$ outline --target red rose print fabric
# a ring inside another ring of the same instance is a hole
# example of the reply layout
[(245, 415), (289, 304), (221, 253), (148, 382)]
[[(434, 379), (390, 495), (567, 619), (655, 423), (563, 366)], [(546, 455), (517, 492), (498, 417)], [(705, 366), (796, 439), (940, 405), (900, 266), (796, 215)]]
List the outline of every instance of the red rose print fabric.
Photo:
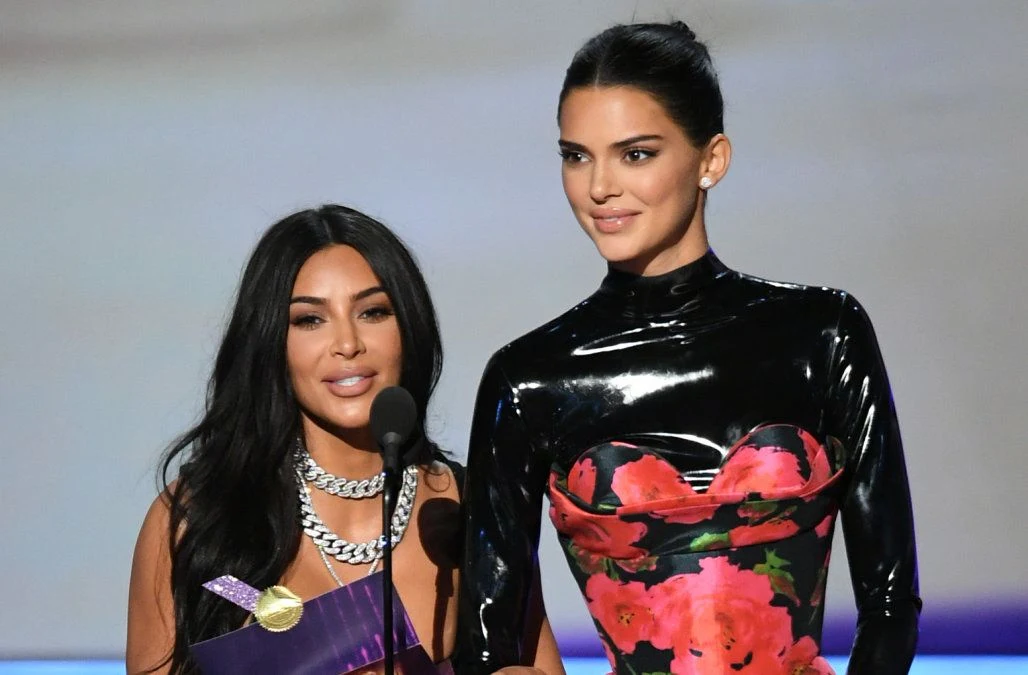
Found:
[(801, 428), (773, 424), (755, 430), (731, 447), (707, 488), (691, 485), (673, 463), (656, 451), (641, 445), (614, 441), (591, 449), (582, 455), (566, 477), (555, 472), (550, 477), (551, 516), (615, 673), (680, 674), (825, 675), (833, 672), (819, 652), (823, 599), (834, 519), (837, 514), (842, 461), (840, 448), (834, 438), (823, 444)]

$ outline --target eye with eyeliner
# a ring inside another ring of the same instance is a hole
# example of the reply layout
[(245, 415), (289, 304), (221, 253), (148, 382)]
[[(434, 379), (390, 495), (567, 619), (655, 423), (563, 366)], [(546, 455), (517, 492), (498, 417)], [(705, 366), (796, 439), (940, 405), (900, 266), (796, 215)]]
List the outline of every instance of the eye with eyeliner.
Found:
[(370, 307), (360, 312), (359, 317), (372, 323), (383, 321), (395, 315), (393, 308), (388, 305), (383, 304)]
[(634, 164), (642, 162), (655, 157), (658, 155), (658, 151), (650, 148), (636, 147), (632, 147), (624, 151), (623, 158), (628, 162)]
[(303, 329), (310, 330), (325, 322), (319, 315), (311, 313), (297, 315), (297, 316), (290, 318), (290, 325)]
[(571, 165), (583, 163), (586, 159), (585, 155), (582, 152), (565, 148), (560, 148), (558, 151), (558, 155), (562, 158), (563, 162)]

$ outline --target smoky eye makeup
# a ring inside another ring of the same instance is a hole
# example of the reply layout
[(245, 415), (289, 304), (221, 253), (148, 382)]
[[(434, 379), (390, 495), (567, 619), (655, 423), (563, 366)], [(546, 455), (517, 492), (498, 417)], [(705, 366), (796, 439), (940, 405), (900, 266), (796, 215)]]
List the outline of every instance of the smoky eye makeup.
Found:
[(390, 304), (383, 303), (371, 306), (361, 311), (360, 316), (366, 320), (373, 322), (383, 321), (395, 315), (395, 312)]
[(659, 153), (658, 149), (643, 147), (633, 147), (625, 150), (623, 154), (623, 158), (630, 163), (638, 163), (656, 157)]
[(323, 320), (321, 316), (315, 313), (307, 312), (300, 312), (290, 317), (289, 324), (292, 326), (303, 329), (311, 329), (323, 323)]

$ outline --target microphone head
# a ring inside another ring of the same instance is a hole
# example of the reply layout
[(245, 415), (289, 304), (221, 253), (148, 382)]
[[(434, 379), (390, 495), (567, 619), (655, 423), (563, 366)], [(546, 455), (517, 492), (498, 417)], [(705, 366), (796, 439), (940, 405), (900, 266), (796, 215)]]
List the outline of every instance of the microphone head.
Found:
[(418, 416), (416, 403), (410, 393), (401, 386), (392, 386), (384, 389), (375, 396), (370, 409), (370, 426), (375, 439), (380, 445), (385, 446), (389, 444), (398, 445), (403, 443), (409, 438), (415, 427)]

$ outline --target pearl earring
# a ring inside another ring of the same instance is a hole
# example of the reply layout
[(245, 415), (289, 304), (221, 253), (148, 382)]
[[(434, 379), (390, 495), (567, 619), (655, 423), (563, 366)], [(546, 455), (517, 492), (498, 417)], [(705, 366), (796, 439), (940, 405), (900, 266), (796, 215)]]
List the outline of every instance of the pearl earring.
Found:
[(714, 183), (712, 179), (708, 176), (703, 176), (699, 182), (699, 187), (704, 190), (710, 189)]

